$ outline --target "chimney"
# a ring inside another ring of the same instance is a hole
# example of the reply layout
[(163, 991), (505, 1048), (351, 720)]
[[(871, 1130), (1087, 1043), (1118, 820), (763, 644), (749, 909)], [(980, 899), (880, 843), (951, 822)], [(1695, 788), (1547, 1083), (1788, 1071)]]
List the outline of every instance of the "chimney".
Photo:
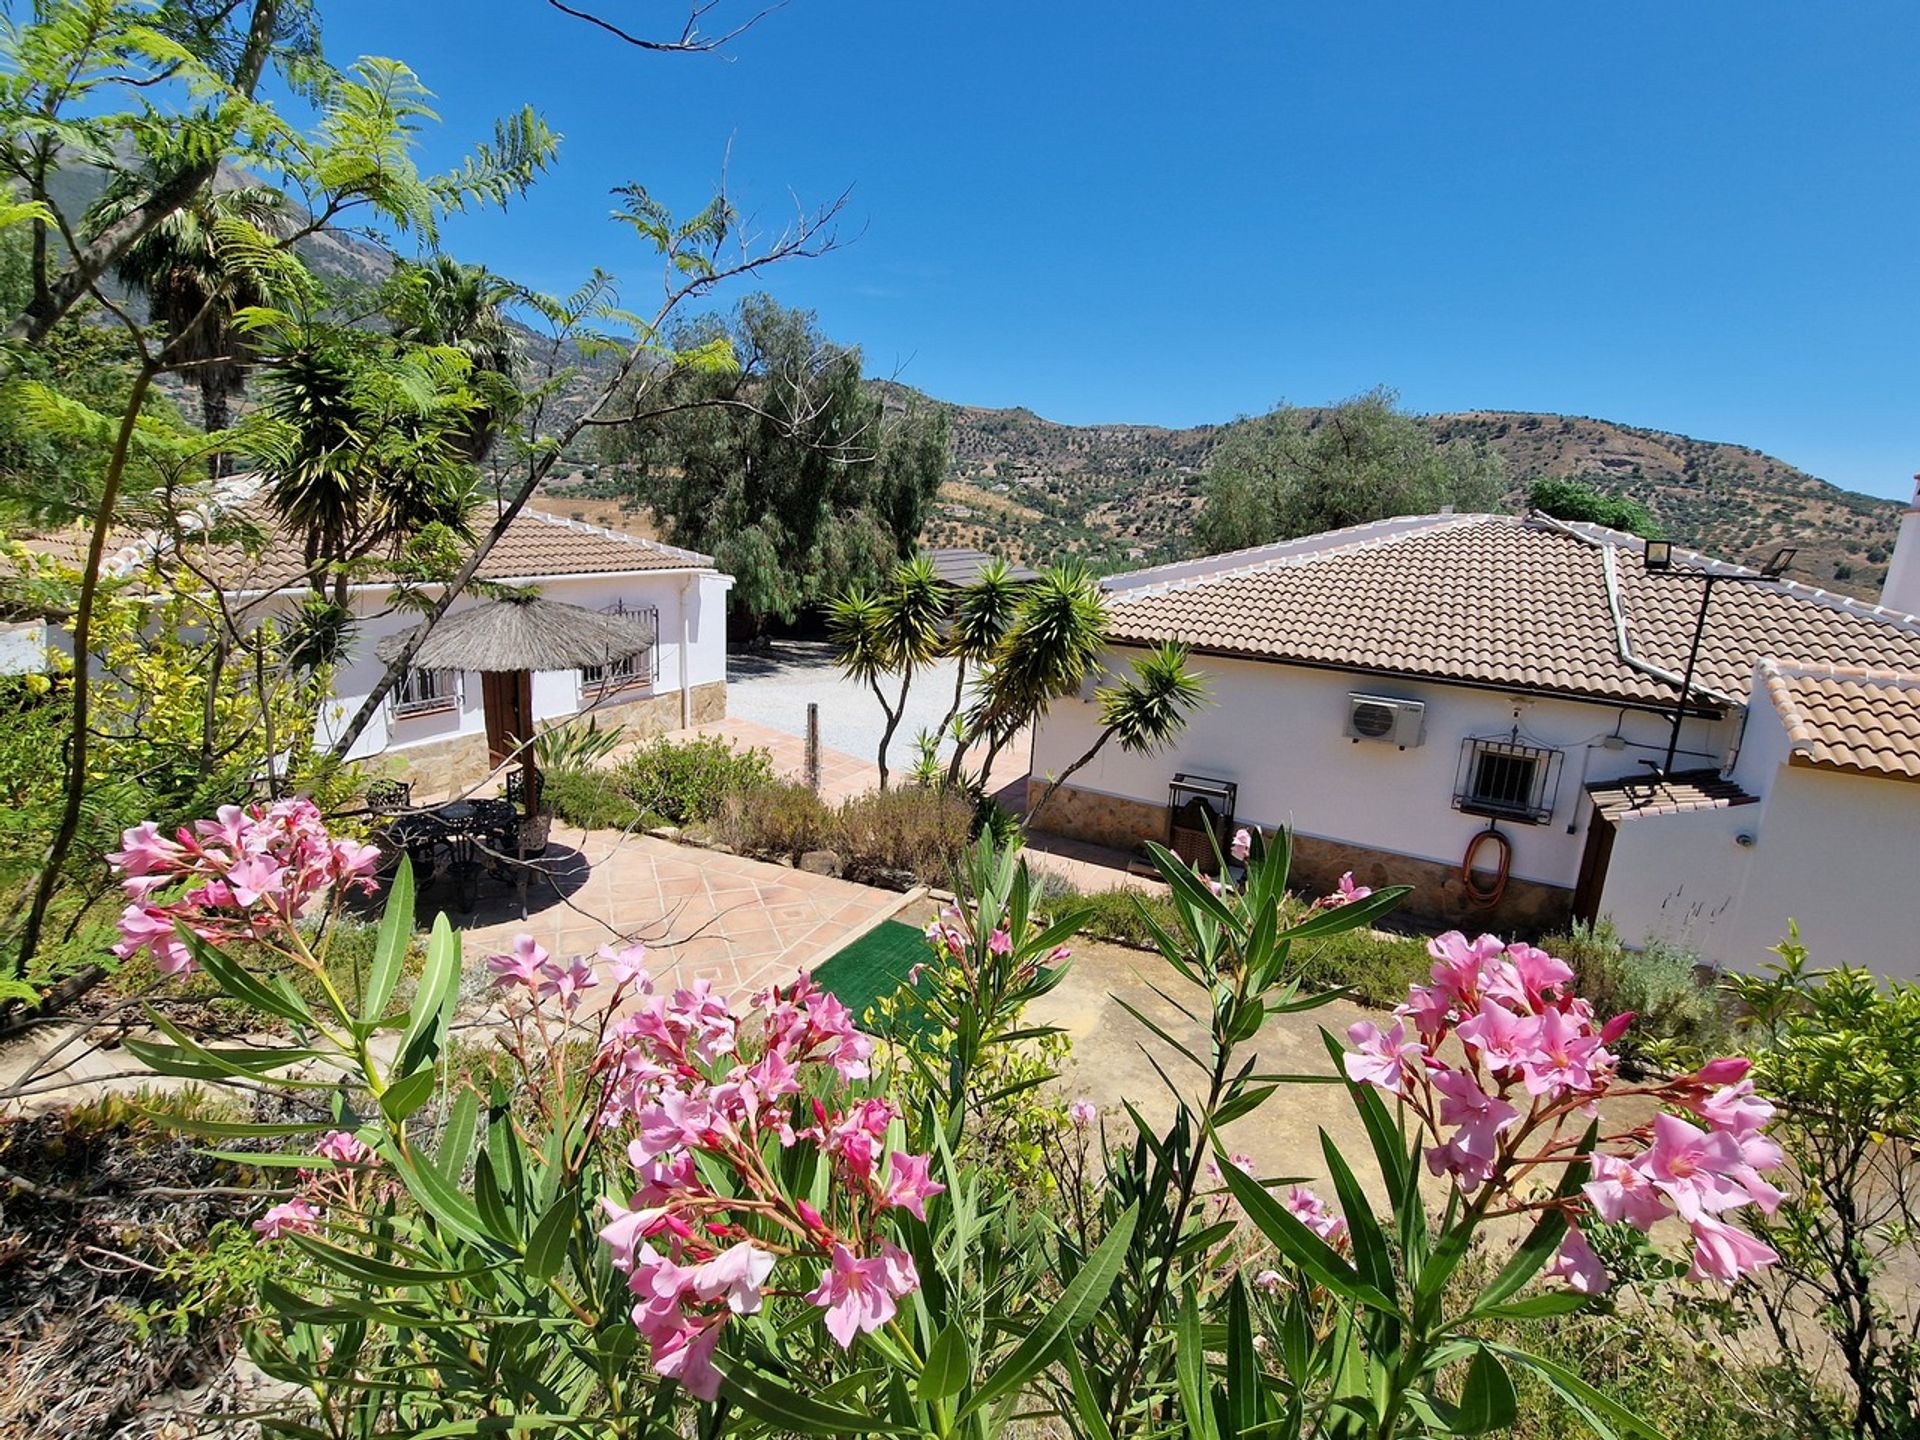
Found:
[(1902, 517), (1896, 543), (1880, 598), (1881, 605), (1891, 610), (1920, 615), (1920, 476), (1916, 476), (1915, 495)]

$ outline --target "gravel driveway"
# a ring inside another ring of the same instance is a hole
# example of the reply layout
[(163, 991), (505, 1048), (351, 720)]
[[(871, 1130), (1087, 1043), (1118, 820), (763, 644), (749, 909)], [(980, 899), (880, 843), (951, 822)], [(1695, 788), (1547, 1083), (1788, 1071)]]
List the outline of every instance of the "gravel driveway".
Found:
[[(872, 691), (847, 679), (833, 665), (834, 648), (828, 642), (781, 640), (764, 650), (729, 652), (728, 714), (804, 739), (808, 703), (819, 704), (822, 746), (872, 762), (875, 756), (886, 719)], [(916, 733), (939, 725), (952, 703), (957, 661), (943, 660), (917, 673), (909, 690), (906, 711), (889, 751), (890, 769), (900, 773), (912, 765)], [(951, 754), (951, 743), (941, 745), (942, 755)], [(897, 693), (897, 679), (889, 693)]]

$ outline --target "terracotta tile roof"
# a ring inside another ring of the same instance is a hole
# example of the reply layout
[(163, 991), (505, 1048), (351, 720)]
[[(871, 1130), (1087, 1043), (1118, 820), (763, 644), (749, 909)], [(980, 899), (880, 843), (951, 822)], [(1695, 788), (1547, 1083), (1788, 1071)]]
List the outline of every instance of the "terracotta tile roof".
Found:
[(1712, 770), (1678, 772), (1664, 780), (1653, 777), (1602, 782), (1586, 787), (1598, 813), (1613, 821), (1753, 804), (1758, 800)]
[[(1407, 517), (1107, 581), (1115, 638), (1125, 642), (1182, 641), (1202, 651), (1644, 704), (1672, 703), (1702, 595), (1696, 574), (1646, 575), (1635, 537), (1538, 518), (1468, 515)], [(1786, 581), (1715, 585), (1695, 680), (1701, 701), (1743, 704), (1759, 657), (1920, 669), (1920, 621)], [(1683, 568), (1719, 564), (1679, 551)]]
[[(617, 574), (666, 569), (712, 568), (712, 557), (530, 508), (515, 517), (479, 569), (479, 579), (506, 581), (565, 575)], [(301, 546), (293, 536), (277, 529), (267, 511), (246, 489), (248, 477), (239, 477), (228, 486), (228, 498), (216, 508), (221, 519), (252, 527), (257, 537), (249, 543), (213, 543), (197, 546), (196, 565), (226, 589), (238, 593), (265, 593), (305, 585), (306, 567)], [(108, 573), (129, 574), (170, 543), (160, 533), (129, 530), (109, 536), (107, 567)], [(84, 559), (89, 536), (83, 531), (72, 530), (28, 538), (27, 547), (78, 564)], [(355, 578), (363, 583), (384, 584), (394, 579), (392, 572), (375, 567)], [(475, 517), (475, 529), (489, 522), (490, 509)]]
[(1920, 782), (1920, 673), (1878, 670), (1859, 667), (1790, 665), (1767, 660), (1758, 667), (1760, 684), (1780, 715), (1793, 749), (1792, 763)]

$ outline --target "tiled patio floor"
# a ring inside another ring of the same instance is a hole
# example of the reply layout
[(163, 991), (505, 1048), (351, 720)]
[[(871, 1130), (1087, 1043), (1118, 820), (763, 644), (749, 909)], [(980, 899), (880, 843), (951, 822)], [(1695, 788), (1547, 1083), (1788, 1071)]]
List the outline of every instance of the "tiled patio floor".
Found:
[(640, 836), (555, 826), (550, 876), (531, 885), (529, 920), (520, 920), (512, 897), (490, 887), (472, 917), (453, 916), (464, 928), (468, 968), (527, 932), (556, 956), (590, 953), (603, 944), (644, 940), (653, 956), (652, 974), (678, 984), (704, 977), (731, 997), (745, 997), (820, 962), (901, 907), (907, 897), (837, 879)]

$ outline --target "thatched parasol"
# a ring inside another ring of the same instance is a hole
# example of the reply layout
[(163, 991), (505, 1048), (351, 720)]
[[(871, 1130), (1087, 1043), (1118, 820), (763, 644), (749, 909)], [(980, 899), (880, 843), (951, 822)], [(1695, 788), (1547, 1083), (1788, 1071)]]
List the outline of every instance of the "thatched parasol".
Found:
[[(491, 600), (448, 614), (430, 631), (411, 661), (419, 669), (485, 672), (552, 671), (604, 666), (652, 647), (656, 637), (651, 622), (631, 614), (607, 614), (566, 603), (535, 598)], [(416, 632), (402, 632), (379, 641), (375, 651), (384, 662), (394, 659)]]

